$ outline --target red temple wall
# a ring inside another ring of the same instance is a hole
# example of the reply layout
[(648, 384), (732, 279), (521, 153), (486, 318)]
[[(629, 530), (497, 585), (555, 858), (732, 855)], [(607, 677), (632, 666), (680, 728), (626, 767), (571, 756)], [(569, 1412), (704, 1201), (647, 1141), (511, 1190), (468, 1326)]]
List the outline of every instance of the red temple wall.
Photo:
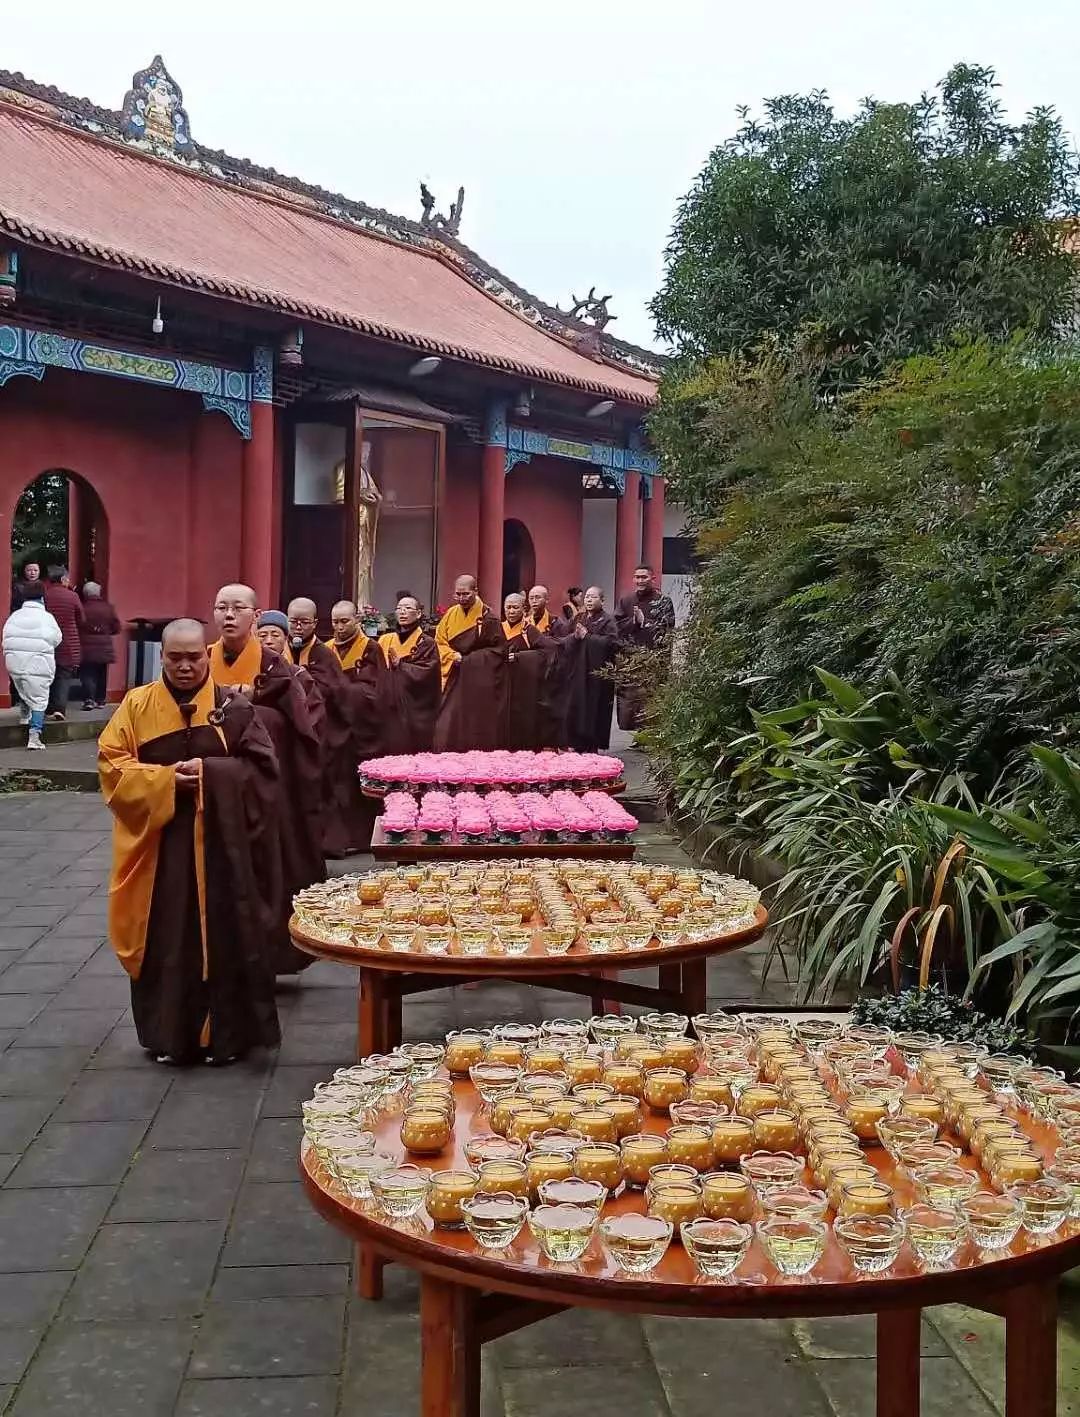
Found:
[[(567, 586), (580, 583), (582, 571), (582, 503), (580, 466), (559, 459), (535, 458), (531, 463), (517, 465), (506, 478), (504, 519), (518, 519), (527, 528), (534, 545), (537, 577), (551, 590), (552, 605), (561, 605)], [(438, 602), (445, 606), (451, 601), (455, 576), (476, 570), (478, 551), (480, 464), (481, 451), (477, 446), (449, 450), (447, 458), (446, 493), (439, 511)], [(481, 587), (481, 592), (490, 602), (500, 590)]]
[(464, 445), (447, 449), (444, 493), (438, 510), (437, 604), (444, 607), (451, 603), (454, 581), (458, 575), (475, 573), (478, 558), (480, 466), (481, 450), (478, 446)]
[(534, 545), (537, 580), (549, 588), (552, 607), (561, 607), (568, 587), (581, 582), (582, 546), (582, 513), (581, 468), (578, 464), (555, 458), (534, 458), (531, 463), (517, 465), (507, 477), (505, 516), (522, 522), (530, 534)]
[[(149, 388), (127, 381), (49, 370), (41, 384), (17, 377), (0, 390), (0, 585), (11, 583), (10, 523), (19, 494), (42, 472), (61, 468), (79, 476), (97, 492), (108, 520), (108, 594), (122, 620), (190, 614), (208, 619), (213, 592), (239, 572), (242, 439), (223, 415), (207, 413), (196, 396)], [(111, 688), (122, 688), (127, 651), (118, 643), (118, 662), (111, 674)]]

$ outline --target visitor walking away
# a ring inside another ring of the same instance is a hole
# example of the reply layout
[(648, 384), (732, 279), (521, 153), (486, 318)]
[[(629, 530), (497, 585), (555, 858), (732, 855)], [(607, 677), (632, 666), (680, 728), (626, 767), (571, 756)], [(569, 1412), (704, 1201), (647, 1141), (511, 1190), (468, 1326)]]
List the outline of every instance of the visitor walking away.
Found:
[[(634, 575), (634, 589), (619, 600), (615, 614), (623, 649), (642, 649), (653, 652), (670, 662), (675, 618), (673, 603), (655, 584), (653, 567), (643, 563), (636, 568)], [(620, 685), (617, 695), (617, 722), (622, 730), (633, 730), (641, 726), (644, 717), (645, 697), (643, 689), (636, 685)]]
[(28, 749), (43, 750), (42, 733), (48, 701), (56, 670), (55, 653), (61, 642), (61, 628), (45, 607), (42, 586), (39, 582), (27, 584), (22, 604), (7, 618), (2, 631), (2, 644), (5, 666), (19, 701), (20, 721), (28, 725)]
[(131, 980), (132, 1011), (139, 1042), (161, 1063), (231, 1062), (257, 1046), (274, 1047), (280, 1036), (274, 998), (274, 977), (265, 940), (277, 911), (280, 891), (276, 845), (278, 765), (271, 741), (248, 697), (215, 687), (211, 676), (203, 626), (196, 620), (174, 620), (162, 633), (162, 678), (129, 691), (99, 739), (98, 765), (103, 795), (114, 819), (108, 924), (111, 943)]
[(83, 588), (83, 602), (84, 622), (81, 633), (82, 658), (81, 673), (83, 692), (83, 710), (88, 711), (104, 706), (107, 700), (107, 686), (108, 668), (116, 660), (115, 637), (121, 630), (120, 622), (112, 605), (102, 597), (102, 588), (97, 582), (87, 581)]
[(52, 721), (64, 721), (72, 682), (78, 675), (82, 657), (81, 632), (84, 621), (83, 605), (78, 596), (65, 582), (68, 577), (67, 567), (49, 566), (45, 591), (45, 605), (60, 627), (62, 639), (56, 654), (56, 673), (49, 699), (48, 712)]

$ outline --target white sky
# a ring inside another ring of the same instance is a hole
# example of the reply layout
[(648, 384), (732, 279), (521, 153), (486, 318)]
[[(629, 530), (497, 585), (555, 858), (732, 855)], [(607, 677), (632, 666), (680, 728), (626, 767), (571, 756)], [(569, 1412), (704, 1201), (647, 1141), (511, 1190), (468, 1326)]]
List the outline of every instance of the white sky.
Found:
[(1056, 105), (1072, 134), (1080, 133), (1080, 0), (888, 0), (834, 0), (828, 7), (791, 0), (752, 5), (703, 0), (342, 0), (181, 0), (181, 4), (40, 0), (36, 6), (9, 0), (0, 33), (0, 66), (118, 109), (133, 72), (159, 51), (182, 89), (196, 140), (406, 215), (419, 216), (418, 179), (425, 178), (446, 212), (460, 182), (467, 190), (461, 238), (522, 286), (564, 308), (591, 285), (612, 296), (613, 333), (646, 345), (654, 341), (645, 304), (660, 282), (664, 246), (676, 203), (717, 143), (737, 127), (735, 108), (780, 93), (825, 88), (844, 111), (868, 93), (883, 99), (911, 99), (959, 60), (995, 66), (1012, 117), (1039, 103)]

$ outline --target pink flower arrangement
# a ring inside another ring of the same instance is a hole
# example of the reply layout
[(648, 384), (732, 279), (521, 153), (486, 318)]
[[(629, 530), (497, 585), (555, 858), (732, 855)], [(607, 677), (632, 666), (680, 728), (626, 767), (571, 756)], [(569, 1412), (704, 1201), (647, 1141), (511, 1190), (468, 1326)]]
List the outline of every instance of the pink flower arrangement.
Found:
[(386, 756), (367, 760), (360, 765), (360, 774), (364, 782), (373, 786), (412, 785), (422, 788), (436, 784), (483, 789), (571, 784), (580, 789), (620, 779), (625, 768), (621, 760), (606, 754), (546, 751), (537, 752), (495, 751), (457, 753), (424, 753)]
[(387, 793), (382, 821), (385, 832), (402, 837), (415, 830), (444, 839), (454, 834), (478, 840), (529, 835), (585, 839), (627, 836), (638, 828), (637, 820), (606, 793), (588, 792), (581, 796), (564, 788), (545, 794), (534, 790), (514, 794), (503, 788), (495, 788), (483, 796), (469, 789), (454, 795), (433, 787), (424, 793), (419, 804), (407, 791)]
[(416, 827), (418, 811), (415, 799), (409, 793), (393, 792), (387, 795), (384, 801), (383, 824), (384, 830), (393, 834), (406, 834)]

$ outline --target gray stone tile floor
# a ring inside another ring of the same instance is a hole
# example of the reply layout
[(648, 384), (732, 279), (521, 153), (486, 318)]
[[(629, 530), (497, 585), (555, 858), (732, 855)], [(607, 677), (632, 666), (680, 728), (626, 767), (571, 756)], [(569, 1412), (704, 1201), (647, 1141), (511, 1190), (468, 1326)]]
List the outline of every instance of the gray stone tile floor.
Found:
[[(419, 1348), (414, 1274), (391, 1268), (384, 1302), (369, 1305), (352, 1294), (350, 1246), (308, 1206), (296, 1177), (299, 1099), (335, 1066), (351, 1059), (355, 1035), (355, 980), (349, 969), (318, 963), (279, 991), (284, 1037), (280, 1052), (224, 1070), (165, 1071), (146, 1059), (133, 1035), (126, 982), (105, 941), (109, 821), (100, 799), (87, 793), (0, 796), (0, 1411), (19, 1417), (354, 1417), (410, 1417), (416, 1410)], [(663, 1417), (860, 1416), (873, 1412), (873, 1330), (861, 1318), (800, 1322), (638, 1320), (577, 1310), (496, 1342), (484, 1354), (484, 1417)], [(990, 1416), (1002, 1407), (1002, 1338), (996, 1321), (967, 1310), (930, 1310), (925, 1326), (924, 1407), (925, 1417)], [(567, 996), (497, 984), (427, 997), (406, 1007), (406, 1035), (427, 1037), (464, 1023), (565, 1013), (579, 1005)], [(712, 965), (709, 992), (714, 1002), (785, 1002), (781, 978), (760, 987), (763, 945)], [(1080, 1414), (1077, 1292), (1065, 1282), (1059, 1414)], [(678, 860), (680, 848), (658, 827), (643, 830), (645, 855)]]

